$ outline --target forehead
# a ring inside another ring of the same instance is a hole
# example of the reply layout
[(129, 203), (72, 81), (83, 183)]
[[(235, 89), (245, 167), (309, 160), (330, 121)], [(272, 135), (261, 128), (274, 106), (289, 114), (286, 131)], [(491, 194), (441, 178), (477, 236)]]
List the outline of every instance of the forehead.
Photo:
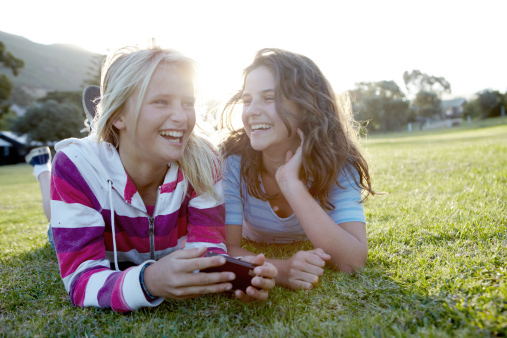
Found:
[(248, 73), (245, 79), (244, 93), (253, 93), (258, 91), (275, 90), (275, 78), (271, 71), (267, 67), (263, 66), (258, 66), (260, 67), (255, 68)]
[(155, 69), (148, 84), (148, 91), (161, 91), (169, 89), (176, 90), (194, 91), (194, 74), (192, 70), (188, 69), (188, 67), (183, 67), (178, 65), (170, 64), (164, 62), (159, 64)]

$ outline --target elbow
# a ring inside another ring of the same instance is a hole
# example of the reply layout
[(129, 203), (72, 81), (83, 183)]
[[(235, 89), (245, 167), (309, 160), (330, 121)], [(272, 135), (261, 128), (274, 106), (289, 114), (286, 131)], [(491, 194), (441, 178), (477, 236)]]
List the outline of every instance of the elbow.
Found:
[(331, 259), (328, 263), (332, 269), (346, 273), (351, 274), (362, 271), (366, 265), (368, 253), (367, 248), (366, 250), (352, 257), (348, 257), (347, 259), (335, 259), (331, 258)]

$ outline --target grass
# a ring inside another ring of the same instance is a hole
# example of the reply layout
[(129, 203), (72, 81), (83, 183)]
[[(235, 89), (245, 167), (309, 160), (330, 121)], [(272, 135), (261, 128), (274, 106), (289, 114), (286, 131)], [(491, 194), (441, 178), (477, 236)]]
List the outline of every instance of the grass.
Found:
[[(46, 240), (45, 230), (47, 226), (42, 209), (38, 185), (31, 174), (31, 168), (26, 165), (0, 167), (0, 335), (5, 336), (183, 336), (389, 336), (507, 336), (507, 330), (507, 167), (507, 124), (503, 118), (439, 131), (390, 134), (370, 137), (365, 144), (375, 176), (375, 189), (389, 193), (369, 199), (365, 204), (370, 248), (367, 267), (361, 272), (349, 275), (327, 270), (319, 287), (311, 291), (291, 291), (277, 287), (271, 292), (268, 302), (243, 304), (226, 295), (211, 295), (184, 302), (167, 301), (155, 309), (144, 309), (125, 315), (117, 314), (107, 309), (80, 309), (72, 306), (60, 280), (56, 259)], [(246, 248), (272, 256), (286, 257), (303, 248), (312, 248), (308, 242), (279, 246), (257, 245), (246, 241)]]

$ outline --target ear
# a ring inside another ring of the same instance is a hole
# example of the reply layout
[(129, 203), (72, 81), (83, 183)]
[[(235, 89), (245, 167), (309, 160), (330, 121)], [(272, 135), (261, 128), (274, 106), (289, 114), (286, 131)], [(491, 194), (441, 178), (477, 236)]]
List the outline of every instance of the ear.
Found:
[(113, 125), (119, 130), (125, 129), (126, 127), (126, 123), (125, 114), (121, 114), (113, 123)]

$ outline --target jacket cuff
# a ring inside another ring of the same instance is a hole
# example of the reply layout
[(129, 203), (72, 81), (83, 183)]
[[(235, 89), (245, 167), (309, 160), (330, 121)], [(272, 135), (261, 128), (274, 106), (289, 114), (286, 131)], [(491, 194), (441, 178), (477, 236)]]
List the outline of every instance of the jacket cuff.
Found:
[(142, 267), (148, 263), (156, 263), (153, 260), (146, 261), (138, 266), (131, 268), (127, 273), (124, 280), (123, 290), (124, 290), (123, 294), (125, 298), (125, 301), (132, 310), (136, 310), (142, 307), (154, 307), (159, 305), (163, 302), (164, 298), (163, 297), (159, 297), (152, 301), (148, 301), (145, 296), (140, 284), (139, 278)]

